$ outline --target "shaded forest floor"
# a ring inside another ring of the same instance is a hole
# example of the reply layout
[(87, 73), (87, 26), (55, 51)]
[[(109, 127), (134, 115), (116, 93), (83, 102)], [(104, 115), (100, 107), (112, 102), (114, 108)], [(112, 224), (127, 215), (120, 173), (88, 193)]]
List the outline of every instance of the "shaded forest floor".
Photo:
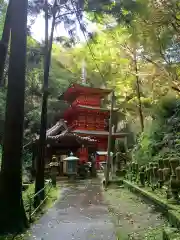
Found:
[(162, 233), (163, 227), (167, 225), (166, 219), (156, 210), (154, 206), (149, 204), (145, 202), (139, 197), (130, 192), (128, 189), (112, 186), (104, 193), (104, 198), (108, 201), (109, 205), (109, 209), (111, 214), (117, 231), (118, 239), (121, 240), (145, 240), (143, 239), (152, 240), (162, 240)]

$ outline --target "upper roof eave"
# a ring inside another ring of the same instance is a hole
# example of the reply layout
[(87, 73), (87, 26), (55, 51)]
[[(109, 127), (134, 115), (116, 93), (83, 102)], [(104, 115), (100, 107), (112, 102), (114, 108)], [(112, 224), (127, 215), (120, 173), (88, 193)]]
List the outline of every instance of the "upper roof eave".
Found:
[(60, 100), (65, 100), (70, 101), (70, 97), (72, 97), (72, 91), (75, 90), (75, 92), (79, 94), (82, 93), (87, 93), (87, 92), (95, 94), (99, 94), (103, 96), (105, 96), (111, 93), (112, 91), (112, 89), (110, 89), (96, 88), (82, 85), (80, 84), (74, 83), (70, 85), (62, 95), (57, 98)]
[(46, 136), (52, 136), (56, 134), (62, 129), (62, 131), (67, 129), (68, 128), (64, 120), (62, 119), (60, 119), (56, 124), (46, 131)]

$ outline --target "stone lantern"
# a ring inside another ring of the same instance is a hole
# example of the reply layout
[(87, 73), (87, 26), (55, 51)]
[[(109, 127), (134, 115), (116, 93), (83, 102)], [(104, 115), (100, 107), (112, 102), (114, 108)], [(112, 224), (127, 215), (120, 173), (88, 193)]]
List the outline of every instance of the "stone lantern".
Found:
[(50, 174), (52, 182), (52, 185), (55, 186), (56, 186), (56, 179), (58, 172), (58, 168), (59, 164), (55, 155), (54, 157), (53, 155), (52, 159), (52, 163), (51, 161), (49, 165), (50, 169)]
[(73, 153), (71, 153), (69, 157), (68, 157), (63, 160), (64, 162), (64, 164), (65, 168), (64, 166), (65, 173), (69, 176), (76, 176), (77, 174), (77, 164), (79, 160), (80, 159), (74, 156), (73, 157)]

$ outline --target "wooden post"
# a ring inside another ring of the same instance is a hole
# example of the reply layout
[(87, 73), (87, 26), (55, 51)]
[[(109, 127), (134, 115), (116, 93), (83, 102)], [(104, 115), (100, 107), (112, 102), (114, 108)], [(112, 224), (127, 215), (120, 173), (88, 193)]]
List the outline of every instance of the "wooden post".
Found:
[(108, 143), (107, 156), (107, 162), (106, 166), (105, 179), (105, 188), (107, 188), (109, 180), (110, 165), (111, 163), (111, 148), (112, 132), (112, 124), (113, 126), (112, 118), (114, 105), (115, 99), (114, 91), (112, 91), (111, 106), (110, 114), (109, 127)]
[(127, 135), (124, 140), (125, 156), (126, 162), (123, 163), (127, 164), (127, 159), (129, 159), (129, 153), (128, 148)]
[(113, 155), (111, 156), (110, 154), (111, 158), (110, 156), (111, 162), (111, 173), (112, 179), (113, 179), (115, 172), (114, 163), (113, 159)]

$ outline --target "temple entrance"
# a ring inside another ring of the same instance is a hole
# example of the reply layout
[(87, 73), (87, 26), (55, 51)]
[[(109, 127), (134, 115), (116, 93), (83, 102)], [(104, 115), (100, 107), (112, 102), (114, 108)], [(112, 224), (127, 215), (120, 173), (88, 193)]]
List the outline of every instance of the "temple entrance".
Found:
[(96, 152), (96, 148), (97, 150), (96, 146), (89, 146), (88, 149), (88, 153), (89, 153), (88, 157), (88, 161), (91, 162), (92, 160), (91, 156), (94, 155), (95, 157)]

